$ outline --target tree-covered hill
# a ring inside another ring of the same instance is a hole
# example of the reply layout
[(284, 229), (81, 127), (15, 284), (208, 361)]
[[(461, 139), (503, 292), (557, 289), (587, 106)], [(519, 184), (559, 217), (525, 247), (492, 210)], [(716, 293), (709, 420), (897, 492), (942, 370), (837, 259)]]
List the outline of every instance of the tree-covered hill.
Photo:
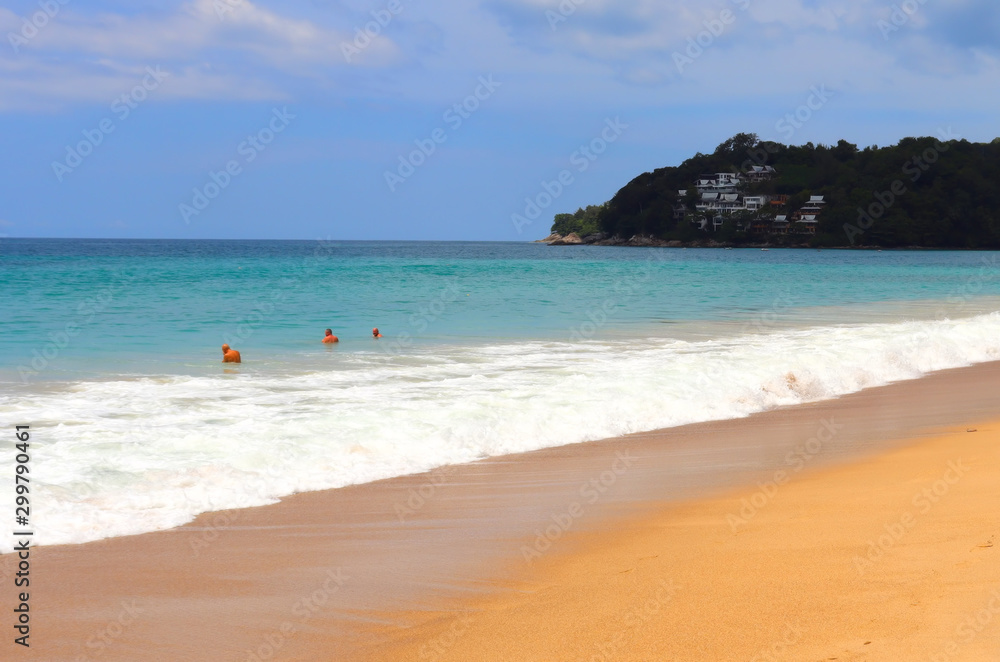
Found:
[[(675, 167), (665, 167), (639, 175), (616, 193), (608, 203), (556, 216), (552, 231), (563, 235), (574, 231), (582, 236), (601, 232), (609, 244), (639, 236), (686, 242), (713, 240), (735, 244), (768, 242), (776, 245), (1000, 248), (1000, 138), (986, 145), (953, 138), (944, 131), (938, 137), (906, 138), (894, 146), (860, 148), (841, 139), (835, 146), (815, 145), (790, 146), (758, 139), (754, 134), (739, 134), (719, 145), (712, 154), (698, 154)], [(736, 172), (749, 175), (756, 166), (773, 166), (775, 174), (762, 182), (745, 177), (739, 196), (766, 196), (764, 209), (729, 212), (706, 211), (696, 182), (705, 174)], [(812, 196), (823, 196), (824, 205), (811, 228), (794, 222), (786, 233), (779, 233), (771, 223), (781, 214), (792, 220)]]

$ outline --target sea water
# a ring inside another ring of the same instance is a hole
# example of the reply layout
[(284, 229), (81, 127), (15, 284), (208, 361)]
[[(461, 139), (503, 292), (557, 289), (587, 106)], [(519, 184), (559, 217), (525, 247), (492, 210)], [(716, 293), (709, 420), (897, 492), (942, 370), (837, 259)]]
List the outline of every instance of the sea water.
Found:
[[(7, 239), (0, 243), (0, 418), (13, 444), (14, 425), (31, 425), (32, 523), (37, 544), (73, 543), (172, 527), (210, 510), (267, 504), (294, 492), (332, 488), (430, 469), (441, 465), (700, 421), (740, 417), (784, 405), (820, 400), (941, 370), (1000, 358), (1000, 266), (994, 253), (549, 247), (540, 244), (437, 242), (42, 240)], [(242, 352), (243, 364), (221, 364), (223, 341)], [(13, 471), (0, 472), (0, 491), (13, 495)], [(320, 343), (327, 327), (342, 339), (335, 346)]]

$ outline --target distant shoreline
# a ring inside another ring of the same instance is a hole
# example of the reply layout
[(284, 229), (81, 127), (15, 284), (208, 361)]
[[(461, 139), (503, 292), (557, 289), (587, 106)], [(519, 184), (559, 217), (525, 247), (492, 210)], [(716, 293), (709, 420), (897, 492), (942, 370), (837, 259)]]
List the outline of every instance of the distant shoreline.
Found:
[(553, 233), (547, 237), (533, 242), (554, 246), (583, 246), (648, 247), (673, 248), (716, 248), (773, 249), (845, 250), (894, 251), (972, 251), (993, 252), (999, 250), (994, 248), (975, 248), (938, 246), (934, 247), (920, 246), (904, 246), (890, 247), (875, 245), (813, 246), (806, 243), (776, 243), (768, 242), (746, 243), (720, 242), (710, 239), (701, 239), (692, 241), (668, 240), (637, 235), (627, 239), (594, 235), (581, 238), (572, 233), (566, 237)]

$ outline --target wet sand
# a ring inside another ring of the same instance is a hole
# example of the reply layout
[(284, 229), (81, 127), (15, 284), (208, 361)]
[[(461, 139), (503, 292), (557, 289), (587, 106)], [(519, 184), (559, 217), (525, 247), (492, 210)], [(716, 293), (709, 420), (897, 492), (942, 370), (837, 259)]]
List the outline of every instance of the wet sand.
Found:
[[(744, 419), (707, 423), (511, 456), (344, 489), (296, 495), (271, 506), (206, 514), (178, 529), (80, 545), (44, 547), (32, 551), (32, 659), (59, 660), (650, 659), (707, 660), (788, 659), (927, 659), (940, 648), (943, 659), (972, 659), (1000, 643), (1000, 614), (970, 641), (958, 641), (962, 617), (989, 608), (991, 590), (1000, 588), (995, 549), (1000, 469), (995, 419), (1000, 419), (1000, 364), (992, 363), (941, 373), (828, 401), (767, 412)], [(945, 478), (948, 463), (961, 459), (970, 468), (926, 514), (911, 499), (922, 488)], [(853, 560), (895, 524), (907, 529), (862, 573)], [(0, 573), (10, 573), (13, 558), (0, 557)], [(953, 656), (944, 647), (952, 639), (958, 648)]]

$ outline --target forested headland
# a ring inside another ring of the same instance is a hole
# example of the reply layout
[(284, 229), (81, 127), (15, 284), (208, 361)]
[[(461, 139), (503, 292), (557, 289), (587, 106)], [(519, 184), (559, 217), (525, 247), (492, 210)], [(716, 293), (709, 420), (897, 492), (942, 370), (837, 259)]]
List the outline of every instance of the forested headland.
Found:
[(619, 190), (609, 202), (555, 215), (550, 242), (626, 245), (754, 245), (829, 247), (847, 246), (949, 248), (1000, 248), (1000, 138), (990, 143), (974, 143), (953, 137), (944, 130), (937, 136), (903, 139), (893, 146), (861, 148), (843, 139), (833, 146), (808, 144), (795, 146), (760, 140), (755, 134), (740, 133), (719, 145), (711, 154), (698, 153), (677, 166), (664, 167), (639, 175)]

